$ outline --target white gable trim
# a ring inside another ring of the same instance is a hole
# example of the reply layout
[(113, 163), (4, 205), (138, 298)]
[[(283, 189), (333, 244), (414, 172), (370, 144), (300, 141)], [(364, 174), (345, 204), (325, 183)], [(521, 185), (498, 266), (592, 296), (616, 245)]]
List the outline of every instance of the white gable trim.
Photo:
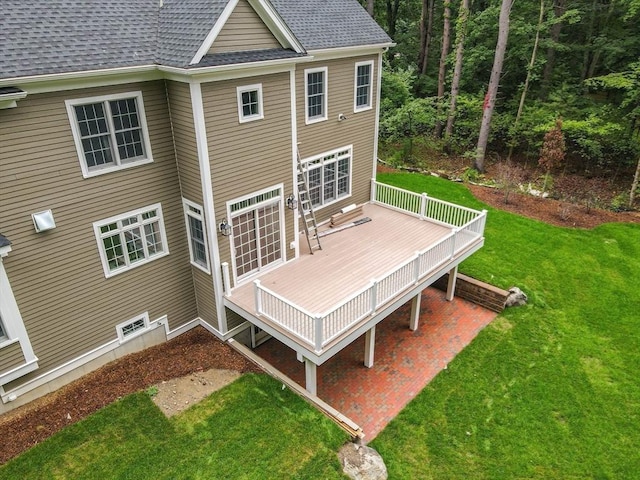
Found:
[[(248, 0), (248, 2), (278, 41), (286, 48), (290, 48), (299, 53), (305, 52), (303, 47), (283, 20), (268, 1), (264, 0)], [(189, 65), (194, 65), (198, 64), (211, 48), (222, 29), (238, 4), (239, 0), (230, 0), (192, 59)]]
[(215, 40), (219, 34), (240, 0), (230, 0), (214, 25), (199, 48), (195, 55), (190, 62), (190, 65), (198, 64), (204, 56), (211, 48)]

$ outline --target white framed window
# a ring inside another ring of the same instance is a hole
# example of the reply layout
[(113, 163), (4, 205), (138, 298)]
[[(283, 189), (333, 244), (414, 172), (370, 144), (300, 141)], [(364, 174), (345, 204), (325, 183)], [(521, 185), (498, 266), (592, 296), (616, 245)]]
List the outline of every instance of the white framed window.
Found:
[(328, 67), (321, 67), (319, 68), (307, 69), (304, 71), (305, 77), (305, 120), (306, 124), (327, 120), (328, 116), (327, 108), (328, 102)]
[(317, 208), (325, 206), (347, 197), (351, 195), (351, 191), (352, 153), (353, 147), (350, 145), (341, 148), (305, 159), (302, 161), (309, 188), (308, 194), (313, 206)]
[(363, 62), (356, 62), (355, 67), (354, 92), (354, 112), (368, 110), (372, 108), (372, 89), (373, 67), (373, 61), (367, 61)]
[(209, 255), (207, 245), (207, 241), (203, 210), (201, 206), (183, 198), (183, 206), (185, 217), (185, 221), (187, 228), (188, 240), (191, 264), (199, 268), (207, 273), (210, 273), (209, 260)]
[(169, 254), (161, 206), (160, 203), (132, 211), (113, 217), (99, 221), (93, 224), (104, 272), (107, 278), (140, 265)]
[(141, 91), (120, 94), (66, 100), (66, 106), (84, 178), (107, 173), (121, 169), (153, 162)]
[(140, 315), (120, 324), (116, 325), (116, 329), (119, 341), (121, 343), (128, 341), (140, 335), (149, 330), (149, 317), (148, 312), (145, 312)]
[(262, 84), (256, 84), (252, 85), (237, 87), (237, 97), (239, 117), (239, 122), (243, 123), (262, 119), (264, 118), (263, 107)]

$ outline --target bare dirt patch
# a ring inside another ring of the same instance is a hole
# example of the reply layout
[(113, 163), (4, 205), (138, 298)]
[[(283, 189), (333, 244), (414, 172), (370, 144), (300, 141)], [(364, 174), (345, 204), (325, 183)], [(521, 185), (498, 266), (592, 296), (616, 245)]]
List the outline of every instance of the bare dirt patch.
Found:
[(217, 369), (211, 369), (203, 372), (195, 372), (186, 376), (164, 381), (150, 388), (157, 388), (157, 393), (153, 395), (153, 401), (168, 418), (181, 412), (204, 399), (214, 392), (233, 382), (240, 377), (241, 373), (233, 370)]

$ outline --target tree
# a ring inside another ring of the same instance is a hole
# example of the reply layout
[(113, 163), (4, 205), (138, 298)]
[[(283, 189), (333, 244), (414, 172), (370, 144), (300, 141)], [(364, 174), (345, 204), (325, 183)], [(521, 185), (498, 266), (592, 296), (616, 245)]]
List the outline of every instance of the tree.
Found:
[(547, 49), (545, 66), (543, 71), (542, 80), (542, 88), (540, 94), (541, 99), (546, 99), (550, 87), (555, 64), (556, 54), (556, 45), (558, 45), (562, 28), (562, 17), (565, 7), (565, 0), (553, 0), (553, 11), (554, 19), (549, 32), (550, 40), (550, 44)]
[(558, 117), (554, 127), (547, 132), (544, 137), (543, 144), (540, 151), (539, 165), (544, 168), (546, 173), (542, 190), (545, 193), (549, 176), (551, 171), (561, 166), (564, 162), (566, 151), (566, 147), (564, 137), (562, 130), (562, 119)]
[[(440, 101), (444, 98), (446, 67), (446, 60), (449, 52), (450, 42), (450, 19), (451, 15), (450, 0), (443, 0), (444, 9), (443, 16), (444, 21), (443, 25), (442, 46), (439, 65), (438, 82), (437, 97)], [(440, 138), (442, 135), (442, 122), (438, 120), (434, 134), (436, 138)]]
[(514, 0), (502, 0), (499, 18), (499, 27), (498, 38), (495, 51), (493, 66), (489, 83), (483, 106), (483, 114), (474, 163), (474, 168), (480, 172), (484, 172), (484, 164), (493, 111), (495, 106), (495, 101), (500, 82), (500, 77), (502, 70), (509, 32), (510, 13)]
[(398, 17), (398, 13), (400, 4), (400, 0), (386, 0), (386, 9), (387, 25), (388, 33), (391, 38), (394, 38), (396, 33), (396, 26)]
[(422, 13), (420, 21), (420, 48), (418, 60), (418, 70), (422, 76), (426, 73), (429, 49), (431, 41), (433, 26), (433, 20), (435, 3), (434, 0), (422, 0)]
[(464, 43), (469, 14), (469, 0), (461, 0), (456, 31), (456, 58), (451, 88), (450, 104), (445, 133), (445, 138), (449, 139), (453, 131), (453, 125), (455, 116), (457, 99), (459, 91), (459, 87), (462, 68), (464, 49)]
[(373, 0), (367, 0), (366, 7), (367, 11), (371, 17), (374, 17), (374, 5), (375, 1)]
[[(513, 126), (513, 130), (517, 135), (517, 129), (520, 118), (521, 117), (529, 85), (535, 62), (539, 41), (541, 28), (543, 23), (544, 13), (544, 4), (545, 0), (540, 0), (540, 10), (537, 28), (533, 47), (530, 62), (527, 70), (527, 74), (521, 95), (519, 105)], [(507, 158), (507, 162), (510, 162), (513, 151), (513, 141), (510, 146)]]

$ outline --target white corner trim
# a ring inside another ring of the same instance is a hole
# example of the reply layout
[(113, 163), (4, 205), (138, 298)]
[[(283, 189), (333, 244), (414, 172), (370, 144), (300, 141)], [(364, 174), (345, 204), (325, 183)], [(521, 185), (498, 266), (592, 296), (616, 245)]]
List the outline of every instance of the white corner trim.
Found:
[(221, 31), (230, 16), (237, 5), (239, 0), (230, 0), (223, 10), (219, 17), (192, 59), (189, 64), (192, 65), (198, 64), (211, 48), (215, 40)]
[[(290, 85), (291, 116), (292, 146), (292, 176), (293, 194), (299, 201), (298, 180), (297, 182), (298, 172), (297, 158), (299, 153), (298, 148), (297, 115), (296, 86), (296, 81), (295, 70), (291, 70), (289, 75)], [(298, 259), (300, 254), (299, 241), (299, 209), (297, 208), (291, 213), (293, 214), (294, 232), (294, 237), (293, 241), (295, 246), (294, 254), (294, 258)]]
[(218, 323), (221, 332), (225, 333), (227, 328), (226, 313), (223, 300), (223, 293), (221, 264), (216, 227), (217, 223), (215, 213), (210, 161), (201, 86), (200, 82), (191, 82), (190, 90), (195, 131), (199, 168), (203, 198), (204, 213), (212, 264), (212, 276)]
[[(382, 57), (382, 52), (378, 53), (377, 72), (376, 99), (375, 97), (376, 110), (374, 132), (374, 139), (373, 170), (371, 178), (375, 179), (377, 172), (378, 145), (379, 127), (381, 87), (382, 79), (382, 70), (383, 66)], [(373, 195), (373, 191), (371, 191), (371, 196)]]

